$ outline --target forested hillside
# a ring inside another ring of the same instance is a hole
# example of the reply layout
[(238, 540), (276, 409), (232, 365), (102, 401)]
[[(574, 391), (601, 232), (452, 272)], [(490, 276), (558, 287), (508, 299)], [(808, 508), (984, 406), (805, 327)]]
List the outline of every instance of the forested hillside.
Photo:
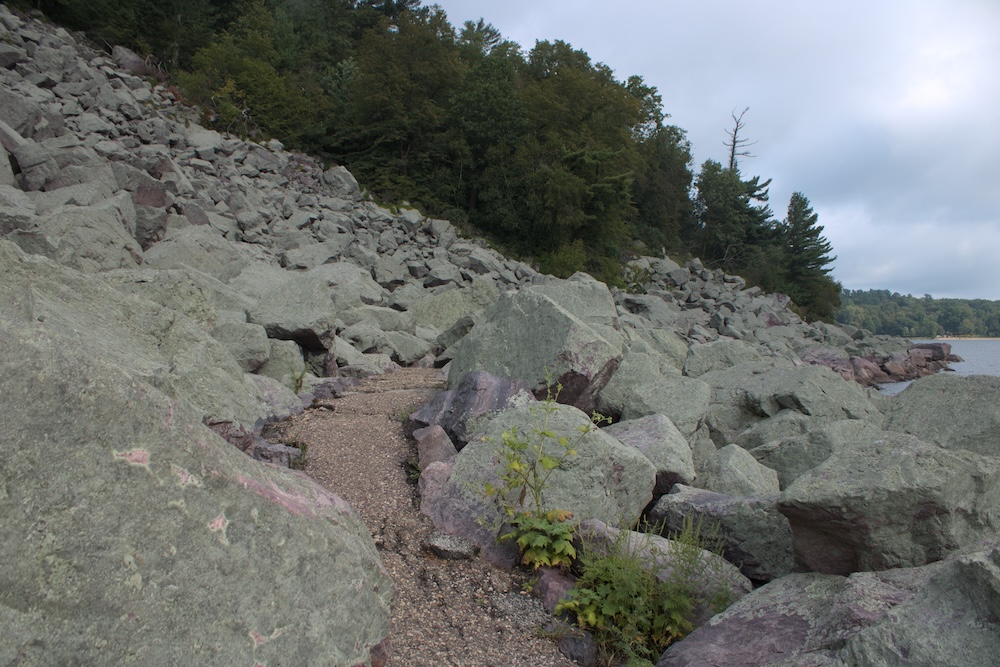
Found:
[(1000, 301), (953, 299), (935, 299), (928, 295), (921, 297), (891, 293), (887, 290), (844, 290), (841, 295), (842, 307), (836, 314), (837, 321), (866, 329), (875, 333), (918, 338), (944, 335), (994, 337), (1000, 337)]
[(535, 262), (544, 270), (563, 276), (582, 269), (621, 285), (623, 262), (638, 254), (700, 257), (706, 265), (741, 275), (768, 290), (788, 293), (806, 318), (831, 320), (838, 305), (839, 285), (830, 277), (831, 249), (806, 196), (793, 194), (784, 220), (777, 220), (768, 205), (769, 179), (742, 173), (744, 117), (734, 113), (726, 159), (706, 161), (695, 174), (685, 130), (670, 124), (661, 93), (638, 76), (622, 77), (564, 41), (542, 41), (525, 48), (505, 39), (486, 19), (452, 27), (442, 9), (413, 0), (96, 0), (83, 3), (58, 0), (14, 0), (13, 8), (41, 10), (49, 19), (84, 32), (101, 47), (121, 44), (139, 52), (191, 102), (203, 107), (207, 126), (256, 139), (278, 138), (288, 146), (348, 167), (371, 194), (387, 204), (406, 201), (432, 215), (471, 227), (509, 253)]

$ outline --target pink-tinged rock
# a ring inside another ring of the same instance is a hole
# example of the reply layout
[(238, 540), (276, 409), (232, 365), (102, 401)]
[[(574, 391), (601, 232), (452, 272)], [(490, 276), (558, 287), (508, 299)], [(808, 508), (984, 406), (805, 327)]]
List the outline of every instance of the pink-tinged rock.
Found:
[(417, 443), (418, 457), (418, 466), (422, 470), (432, 463), (449, 460), (457, 454), (457, 450), (445, 431), (440, 425), (436, 424), (414, 431), (413, 436)]
[(910, 350), (915, 350), (926, 351), (930, 353), (929, 361), (947, 361), (951, 355), (951, 344), (944, 342), (936, 342), (932, 343), (920, 343), (912, 346)]
[(157, 208), (165, 208), (169, 206), (173, 203), (173, 198), (164, 185), (157, 184), (156, 186), (139, 186), (133, 194), (133, 204), (147, 206)]
[(528, 390), (528, 385), (523, 382), (500, 377), (485, 371), (473, 371), (463, 376), (458, 382), (455, 388), (438, 394), (427, 404), (410, 415), (405, 428), (408, 433), (416, 437), (416, 431), (431, 425), (440, 425), (455, 444), (456, 448), (460, 450), (468, 440), (469, 423), (478, 417), (499, 411), (507, 407), (511, 398)]

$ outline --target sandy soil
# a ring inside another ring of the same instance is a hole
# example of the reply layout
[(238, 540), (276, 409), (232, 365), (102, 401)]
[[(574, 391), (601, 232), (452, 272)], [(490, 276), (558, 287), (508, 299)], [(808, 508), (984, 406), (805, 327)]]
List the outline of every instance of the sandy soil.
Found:
[(367, 379), (349, 394), (314, 407), (280, 427), (285, 436), (308, 444), (306, 472), (349, 502), (366, 522), (397, 590), (393, 608), (389, 667), (425, 667), (447, 665), (470, 667), (561, 667), (575, 664), (561, 655), (553, 640), (539, 637), (539, 629), (549, 618), (536, 599), (522, 591), (527, 574), (501, 571), (481, 560), (448, 561), (423, 550), (422, 542), (434, 529), (429, 519), (418, 512), (419, 503), (409, 461), (416, 460), (415, 444), (403, 435), (403, 417), (427, 401), (445, 386), (439, 370), (411, 368)]

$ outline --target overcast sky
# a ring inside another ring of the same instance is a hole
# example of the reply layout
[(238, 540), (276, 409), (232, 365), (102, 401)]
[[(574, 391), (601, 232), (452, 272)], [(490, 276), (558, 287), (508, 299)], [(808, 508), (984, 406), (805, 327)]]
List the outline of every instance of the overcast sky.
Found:
[(772, 178), (770, 205), (778, 219), (784, 219), (790, 195), (797, 190), (809, 198), (837, 258), (832, 275), (850, 289), (883, 289), (922, 296), (1000, 299), (1000, 0), (625, 0), (438, 0), (454, 26), (482, 17), (528, 51), (538, 40), (563, 40), (612, 68), (620, 81), (635, 73), (659, 90), (671, 122), (687, 131), (693, 150), (696, 174), (705, 159), (726, 160), (725, 131), (733, 126), (731, 114), (747, 107), (745, 134), (756, 157), (739, 162), (743, 175)]

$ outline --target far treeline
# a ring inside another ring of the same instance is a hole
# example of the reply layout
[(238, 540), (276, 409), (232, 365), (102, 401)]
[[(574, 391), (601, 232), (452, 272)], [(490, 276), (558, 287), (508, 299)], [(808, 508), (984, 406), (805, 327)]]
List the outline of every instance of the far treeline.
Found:
[(842, 306), (836, 313), (836, 321), (869, 330), (875, 333), (913, 338), (927, 338), (943, 336), (1000, 337), (1000, 301), (977, 299), (935, 299), (928, 295), (917, 297), (890, 292), (886, 290), (843, 290), (841, 297)]
[(622, 284), (623, 263), (639, 254), (700, 257), (706, 265), (744, 276), (751, 284), (790, 295), (803, 317), (832, 321), (841, 288), (830, 276), (831, 250), (806, 196), (793, 194), (784, 220), (776, 219), (767, 204), (769, 180), (741, 173), (739, 159), (748, 156), (742, 113), (734, 113), (724, 161), (707, 160), (694, 175), (691, 147), (684, 130), (668, 123), (660, 93), (636, 75), (618, 81), (611, 69), (562, 41), (540, 41), (526, 51), (482, 19), (454, 28), (439, 7), (408, 0), (12, 0), (13, 7), (42, 10), (50, 20), (83, 32), (104, 48), (120, 43), (151, 59), (190, 102), (201, 106), (210, 127), (260, 140), (275, 137), (288, 146), (348, 167), (376, 199), (386, 204), (408, 202), (428, 214), (474, 229), (507, 253), (537, 263), (542, 270), (565, 276), (583, 269), (613, 284)]

